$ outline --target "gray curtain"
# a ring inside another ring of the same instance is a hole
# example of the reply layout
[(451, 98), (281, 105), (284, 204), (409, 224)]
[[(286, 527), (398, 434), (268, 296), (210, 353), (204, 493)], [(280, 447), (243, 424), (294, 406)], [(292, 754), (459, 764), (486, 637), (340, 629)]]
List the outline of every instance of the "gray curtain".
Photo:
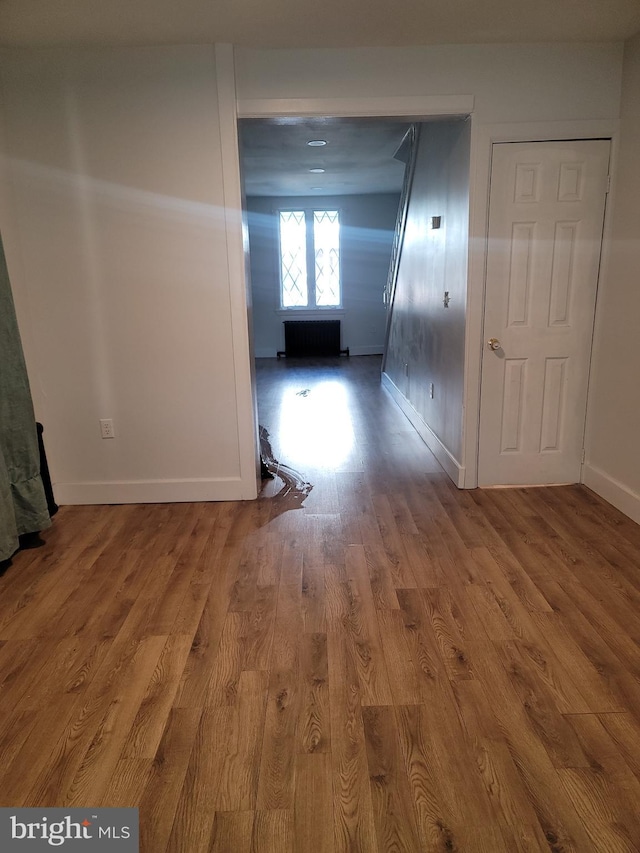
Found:
[(20, 535), (43, 530), (51, 524), (41, 477), (37, 434), (32, 402), (2, 242), (0, 237), (0, 561), (7, 560), (18, 548)]

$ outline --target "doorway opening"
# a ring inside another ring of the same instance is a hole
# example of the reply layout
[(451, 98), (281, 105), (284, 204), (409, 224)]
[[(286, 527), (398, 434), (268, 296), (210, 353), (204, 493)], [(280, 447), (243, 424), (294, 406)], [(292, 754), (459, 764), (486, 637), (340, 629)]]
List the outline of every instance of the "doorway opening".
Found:
[(271, 358), (286, 350), (283, 322), (340, 320), (340, 343), (354, 355), (382, 355), (386, 315), (383, 299), (406, 164), (394, 158), (411, 123), (406, 119), (284, 118), (278, 119), (240, 119), (239, 126), (241, 164), (250, 251), (254, 353), (257, 358)]
[[(379, 379), (384, 356), (383, 382), (388, 391), (456, 483), (459, 479), (463, 408), (464, 326), (468, 222), (470, 132), (464, 115), (417, 121), (407, 118), (298, 118), (242, 119), (238, 122), (252, 288), (253, 349), (256, 358), (259, 424), (264, 425), (264, 393), (259, 384), (275, 370), (265, 371), (266, 361), (286, 352), (284, 325), (339, 323), (339, 350), (350, 352), (350, 358), (375, 358)], [(419, 190), (407, 190), (407, 174), (416, 166), (420, 138), (424, 138)], [(394, 313), (395, 282), (390, 274), (391, 257), (394, 273), (406, 267), (400, 281), (397, 317)], [(310, 388), (289, 389), (289, 393), (302, 395), (304, 411), (312, 409)], [(320, 432), (308, 450), (317, 462)], [(413, 159), (407, 156), (407, 139), (411, 131)], [(314, 431), (300, 426), (294, 434), (310, 436)], [(438, 392), (425, 396), (424, 381)], [(318, 411), (326, 414), (332, 408), (327, 400)], [(289, 361), (280, 367), (293, 373), (294, 363)], [(332, 428), (342, 420), (337, 415), (331, 419)], [(406, 235), (406, 263), (402, 255)]]
[(262, 460), (272, 470), (283, 471), (293, 489), (304, 489), (304, 477), (296, 473), (320, 466), (337, 470), (347, 465), (354, 446), (350, 388), (353, 376), (359, 375), (354, 360), (366, 358), (379, 378), (387, 318), (384, 298), (406, 164), (395, 158), (411, 122), (400, 119), (299, 118), (241, 119), (239, 123), (240, 150), (251, 275), (253, 342), (255, 360)]

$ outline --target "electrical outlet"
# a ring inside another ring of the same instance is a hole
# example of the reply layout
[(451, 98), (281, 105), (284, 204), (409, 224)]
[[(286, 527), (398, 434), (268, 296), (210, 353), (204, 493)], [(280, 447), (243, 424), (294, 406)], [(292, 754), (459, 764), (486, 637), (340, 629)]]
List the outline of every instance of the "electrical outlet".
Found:
[(430, 382), (432, 383), (429, 383), (429, 396), (432, 400), (434, 397), (434, 383)]
[(101, 437), (104, 439), (110, 439), (115, 438), (115, 434), (114, 427), (112, 419), (100, 419), (100, 423)]

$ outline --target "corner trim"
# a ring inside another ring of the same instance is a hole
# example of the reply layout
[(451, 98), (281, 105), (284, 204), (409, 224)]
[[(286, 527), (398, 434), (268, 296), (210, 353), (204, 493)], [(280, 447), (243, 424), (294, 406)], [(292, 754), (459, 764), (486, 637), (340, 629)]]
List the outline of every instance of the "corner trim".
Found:
[(382, 386), (390, 395), (394, 401), (405, 415), (442, 467), (458, 488), (464, 488), (465, 470), (429, 426), (425, 422), (409, 401), (396, 386), (386, 373), (382, 373)]
[(640, 524), (640, 496), (628, 487), (605, 472), (589, 463), (585, 463), (583, 468), (582, 481), (585, 485), (605, 500), (636, 522)]
[(222, 174), (222, 186), (224, 201), (224, 218), (231, 318), (232, 348), (230, 355), (235, 385), (235, 404), (237, 420), (238, 444), (243, 498), (256, 499), (260, 486), (260, 467), (257, 416), (257, 395), (252, 371), (251, 344), (249, 333), (249, 302), (243, 233), (243, 203), (240, 179), (240, 161), (237, 124), (234, 49), (231, 44), (215, 44), (214, 53)]

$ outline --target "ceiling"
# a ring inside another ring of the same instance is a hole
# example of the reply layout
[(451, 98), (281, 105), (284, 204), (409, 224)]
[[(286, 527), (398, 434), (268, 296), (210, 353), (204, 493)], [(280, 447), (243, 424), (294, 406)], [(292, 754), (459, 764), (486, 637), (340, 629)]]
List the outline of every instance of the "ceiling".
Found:
[(126, 44), (134, 45), (225, 42), (248, 47), (324, 47), (397, 46), (454, 43), (601, 41), (622, 41), (640, 31), (640, 3), (636, 0), (452, 0), (364, 0), (174, 0), (0, 0), (0, 45), (50, 45), (61, 44), (96, 45)]
[[(405, 166), (393, 157), (410, 125), (405, 121), (378, 119), (306, 119), (257, 120), (247, 119), (240, 121), (240, 136), (243, 179), (247, 195), (268, 196), (319, 196), (387, 192), (400, 192)], [(312, 148), (306, 143), (323, 139), (328, 144)], [(309, 169), (324, 168), (324, 173), (314, 174)]]

